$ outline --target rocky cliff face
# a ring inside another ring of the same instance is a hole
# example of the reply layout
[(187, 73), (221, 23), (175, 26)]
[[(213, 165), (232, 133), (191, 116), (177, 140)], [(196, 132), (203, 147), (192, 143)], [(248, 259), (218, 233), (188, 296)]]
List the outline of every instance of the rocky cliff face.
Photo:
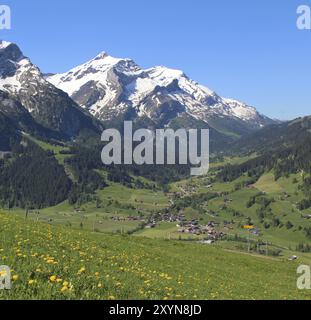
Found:
[(40, 71), (28, 58), (24, 56), (20, 49), (15, 44), (2, 41), (0, 43), (0, 90), (7, 93), (12, 97), (18, 101), (37, 123), (48, 129), (59, 133), (67, 137), (74, 137), (81, 129), (86, 128), (94, 129), (91, 117), (76, 104), (67, 94), (55, 87), (49, 82), (45, 78)]

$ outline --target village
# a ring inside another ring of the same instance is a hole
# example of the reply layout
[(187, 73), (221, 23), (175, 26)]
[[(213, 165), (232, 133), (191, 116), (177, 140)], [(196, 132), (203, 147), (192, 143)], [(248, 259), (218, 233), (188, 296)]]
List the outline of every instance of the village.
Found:
[(201, 225), (199, 221), (195, 219), (187, 220), (185, 215), (181, 213), (176, 214), (174, 213), (155, 213), (148, 217), (136, 216), (120, 217), (122, 216), (111, 216), (110, 219), (114, 221), (140, 221), (144, 229), (153, 229), (158, 227), (162, 223), (175, 223), (177, 228), (176, 232), (183, 234), (195, 235), (196, 236), (205, 235), (208, 240), (216, 241), (224, 237), (225, 233), (217, 231), (216, 227), (220, 225), (213, 221), (209, 221), (207, 224)]
[(190, 196), (197, 193), (198, 189), (198, 187), (189, 185), (181, 185), (183, 186), (179, 186), (179, 191), (177, 192), (171, 192), (166, 195), (171, 199), (171, 202), (173, 202), (173, 199), (178, 198), (182, 199), (183, 198), (189, 196)]
[[(197, 235), (195, 236), (206, 235), (207, 239), (215, 241), (224, 238), (225, 234), (216, 230), (218, 224), (213, 221), (208, 222), (206, 225), (201, 225), (198, 220), (192, 219), (194, 220), (187, 220), (185, 215), (181, 213), (177, 214), (167, 213), (159, 213), (153, 214), (147, 220), (141, 217), (132, 217), (122, 218), (123, 219), (127, 219), (129, 221), (141, 221), (144, 225), (144, 229), (152, 229), (158, 227), (160, 223), (176, 223), (177, 231), (178, 233), (182, 234)], [(116, 219), (122, 219), (117, 217), (113, 218)]]

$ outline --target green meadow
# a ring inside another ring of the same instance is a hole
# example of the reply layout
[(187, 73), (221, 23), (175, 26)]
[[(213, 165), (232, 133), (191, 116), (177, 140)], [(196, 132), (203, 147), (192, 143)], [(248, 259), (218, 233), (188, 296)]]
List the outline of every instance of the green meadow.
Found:
[[(158, 187), (151, 189), (133, 188), (107, 181), (108, 186), (102, 190), (97, 190), (92, 201), (73, 206), (66, 201), (55, 206), (39, 210), (4, 209), (0, 214), (0, 265), (9, 265), (12, 269), (13, 287), (11, 291), (0, 291), (0, 299), (289, 299), (311, 299), (310, 292), (296, 290), (297, 268), (300, 264), (310, 264), (311, 254), (296, 251), (299, 243), (310, 243), (303, 229), (311, 226), (311, 220), (304, 217), (311, 209), (301, 211), (297, 209), (297, 203), (304, 198), (299, 186), (303, 178), (298, 174), (275, 180), (273, 172), (265, 172), (255, 184), (244, 186), (249, 177), (243, 175), (231, 182), (221, 182), (215, 178), (219, 169), (226, 163), (239, 164), (250, 157), (225, 159), (223, 163), (213, 164), (209, 174), (204, 177), (187, 179), (169, 185), (169, 192), (164, 192)], [(188, 220), (195, 219), (202, 225), (212, 221), (216, 222), (216, 230), (225, 233), (226, 237), (210, 245), (200, 244), (206, 235), (179, 234), (177, 223), (161, 221), (153, 228), (147, 228), (145, 224), (151, 214), (173, 210), (172, 204), (177, 200), (208, 194), (216, 195), (210, 200), (182, 207), (180, 211)], [(30, 138), (43, 149), (53, 151), (55, 157), (70, 176), (70, 170), (64, 161), (69, 155), (61, 153), (69, 150), (64, 147), (52, 145)], [(268, 199), (264, 224), (258, 213), (261, 204), (256, 197)], [(251, 223), (258, 230), (258, 234), (251, 234), (242, 227)], [(298, 255), (298, 261), (288, 261), (291, 255)], [(101, 176), (106, 179), (106, 171), (98, 170)], [(143, 178), (138, 178), (148, 184), (153, 183)], [(171, 196), (178, 193), (177, 199)], [(249, 205), (251, 198), (256, 199)]]
[(291, 262), (285, 259), (254, 256), (202, 245), (117, 235), (109, 235), (69, 229), (62, 226), (52, 226), (39, 222), (24, 219), (13, 214), (0, 213), (1, 226), (0, 251), (0, 262), (12, 268), (12, 290), (0, 291), (0, 299), (148, 299), (281, 299), (311, 299), (310, 292), (296, 289), (297, 276), (296, 272), (299, 262)]

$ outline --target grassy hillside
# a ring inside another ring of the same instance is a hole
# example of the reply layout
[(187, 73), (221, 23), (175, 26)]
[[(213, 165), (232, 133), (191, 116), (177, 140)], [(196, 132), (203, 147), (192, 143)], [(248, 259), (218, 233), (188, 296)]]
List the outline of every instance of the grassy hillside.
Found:
[[(305, 228), (311, 227), (311, 220), (304, 217), (305, 215), (310, 214), (310, 209), (299, 211), (296, 204), (304, 198), (304, 197), (299, 187), (303, 178), (298, 174), (276, 180), (272, 172), (267, 172), (261, 176), (256, 184), (244, 187), (243, 182), (247, 181), (248, 176), (243, 176), (231, 182), (219, 182), (215, 181), (211, 183), (210, 177), (189, 180), (174, 184), (175, 190), (179, 190), (188, 185), (196, 187), (195, 193), (214, 192), (219, 193), (219, 195), (201, 206), (205, 214), (201, 215), (201, 219), (205, 222), (212, 220), (220, 224), (219, 228), (223, 230), (226, 234), (237, 235), (247, 238), (249, 233), (242, 229), (242, 226), (250, 222), (261, 231), (258, 236), (251, 236), (255, 242), (262, 240), (266, 241), (277, 247), (281, 247), (287, 255), (288, 251), (295, 251), (296, 247), (299, 243), (310, 243), (310, 239), (306, 235)], [(260, 203), (263, 199), (271, 201), (265, 209), (265, 216), (263, 222), (258, 212), (262, 205)], [(257, 197), (255, 203), (250, 206), (249, 202), (253, 197)], [(291, 227), (288, 226), (290, 221)]]
[(0, 263), (12, 267), (13, 288), (9, 291), (0, 291), (0, 299), (146, 299), (307, 299), (311, 299), (310, 292), (296, 290), (296, 284), (298, 262), (262, 257), (255, 257), (226, 251), (216, 248), (195, 244), (143, 239), (138, 240), (132, 237), (96, 234), (28, 221), (13, 215), (0, 213)]
[[(301, 211), (297, 209), (297, 205), (304, 197), (299, 187), (302, 181), (301, 175), (297, 174), (275, 180), (273, 172), (267, 172), (262, 175), (257, 182), (250, 186), (243, 185), (249, 180), (246, 174), (231, 182), (213, 181), (215, 174), (224, 163), (239, 164), (249, 160), (249, 156), (242, 158), (226, 158), (223, 163), (215, 163), (207, 177), (193, 178), (170, 184), (170, 192), (180, 192), (190, 196), (217, 192), (219, 196), (197, 206), (184, 207), (181, 211), (188, 220), (194, 219), (199, 220), (202, 225), (215, 220), (219, 225), (217, 229), (232, 237), (238, 236), (246, 239), (250, 236), (241, 227), (249, 222), (253, 223), (260, 231), (259, 235), (251, 236), (253, 242), (268, 242), (271, 253), (279, 251), (283, 255), (295, 254), (297, 246), (301, 243), (306, 244), (311, 240), (306, 237), (305, 228), (311, 227), (311, 220), (305, 219), (304, 215), (311, 214), (311, 209)], [(95, 191), (96, 200), (90, 201), (80, 205), (69, 205), (67, 201), (56, 206), (38, 211), (29, 211), (29, 218), (57, 225), (64, 225), (71, 228), (108, 233), (132, 233), (136, 236), (143, 236), (148, 238), (186, 240), (201, 240), (205, 235), (199, 236), (179, 233), (176, 224), (167, 222), (159, 223), (155, 229), (142, 229), (143, 220), (147, 220), (151, 213), (159, 212), (165, 208), (170, 208), (172, 201), (171, 197), (159, 190), (130, 188), (123, 186), (118, 183), (108, 182), (108, 186), (102, 190)], [(267, 214), (263, 223), (257, 214), (261, 206), (257, 203), (248, 207), (249, 200), (262, 192), (262, 197), (273, 200), (266, 209)], [(248, 250), (248, 244), (241, 241), (219, 241), (217, 245), (241, 251)], [(60, 152), (63, 148), (36, 141), (40, 146), (46, 150), (53, 148), (56, 157), (61, 156)], [(99, 174), (106, 180), (106, 171), (98, 170)], [(25, 210), (13, 210), (23, 216), (25, 215)], [(146, 183), (152, 184), (149, 180), (141, 178)], [(128, 217), (138, 217), (142, 218), (133, 220)], [(279, 220), (278, 225), (274, 225), (275, 219)], [(193, 189), (190, 193), (184, 190)]]
[[(45, 222), (56, 225), (63, 225), (75, 229), (80, 229), (108, 233), (125, 233), (135, 231), (142, 222), (138, 220), (132, 221), (128, 218), (132, 216), (139, 216), (144, 217), (148, 216), (150, 212), (160, 210), (168, 206), (168, 199), (161, 190), (155, 191), (144, 189), (131, 189), (116, 183), (110, 182), (109, 186), (102, 190), (97, 190), (97, 201), (88, 202), (80, 206), (69, 205), (68, 200), (56, 206), (43, 209), (44, 210), (32, 210), (28, 211), (28, 218), (37, 221)], [(26, 215), (26, 210), (16, 209), (13, 212), (23, 217)]]
[[(90, 190), (88, 199), (71, 205), (67, 200), (55, 206), (39, 210), (13, 209), (0, 212), (0, 265), (9, 265), (13, 270), (13, 291), (0, 292), (0, 299), (64, 299), (270, 299), (310, 299), (310, 294), (296, 290), (296, 269), (301, 263), (310, 264), (311, 253), (298, 251), (297, 245), (311, 243), (306, 229), (311, 227), (311, 219), (307, 218), (311, 209), (299, 210), (297, 205), (305, 197), (302, 190), (303, 178), (301, 174), (289, 174), (276, 180), (273, 170), (262, 172), (254, 181), (246, 172), (229, 182), (223, 182), (217, 176), (225, 164), (240, 165), (254, 157), (225, 158), (211, 166), (210, 172), (206, 177), (192, 178), (171, 184), (162, 190), (157, 183), (145, 178), (131, 176), (132, 183), (125, 185), (107, 179), (109, 172), (104, 169), (90, 167), (89, 171), (97, 174), (97, 179), (107, 181), (104, 188)], [(182, 233), (178, 222), (164, 218), (165, 214), (182, 215), (188, 222), (195, 219), (202, 226), (215, 222), (215, 231), (226, 234), (224, 238), (219, 238), (211, 245), (203, 245), (198, 241), (207, 238), (207, 234)], [(54, 157), (73, 183), (77, 178), (67, 160), (71, 157), (68, 148), (47, 143), (28, 137), (37, 145)], [(251, 223), (258, 232), (254, 235), (241, 227)], [(299, 257), (297, 262), (288, 262), (288, 257), (295, 254)], [(150, 228), (155, 215), (161, 216)]]
[(70, 156), (71, 155), (63, 154), (61, 153), (65, 151), (69, 152), (67, 151), (71, 150), (67, 147), (59, 145), (54, 145), (35, 138), (33, 136), (27, 135), (26, 136), (27, 138), (38, 145), (40, 148), (46, 151), (50, 151), (53, 152), (56, 159), (61, 165), (64, 165), (64, 160)]

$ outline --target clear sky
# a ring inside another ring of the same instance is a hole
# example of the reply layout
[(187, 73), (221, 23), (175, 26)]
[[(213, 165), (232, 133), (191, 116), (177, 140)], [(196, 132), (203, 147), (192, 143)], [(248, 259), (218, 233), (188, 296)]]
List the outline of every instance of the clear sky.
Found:
[(10, 4), (12, 11), (12, 31), (0, 31), (0, 38), (15, 42), (19, 45), (27, 56), (45, 72), (63, 72), (92, 58), (101, 51), (107, 51), (110, 55), (118, 57), (130, 57), (143, 67), (162, 65), (183, 70), (189, 77), (209, 87), (223, 96), (238, 99), (255, 106), (261, 112), (271, 117), (282, 119), (289, 119), (304, 115), (311, 114), (311, 31), (300, 31), (296, 28), (297, 6), (303, 4), (311, 4), (311, 0), (145, 0), (2, 0), (1, 4)]

